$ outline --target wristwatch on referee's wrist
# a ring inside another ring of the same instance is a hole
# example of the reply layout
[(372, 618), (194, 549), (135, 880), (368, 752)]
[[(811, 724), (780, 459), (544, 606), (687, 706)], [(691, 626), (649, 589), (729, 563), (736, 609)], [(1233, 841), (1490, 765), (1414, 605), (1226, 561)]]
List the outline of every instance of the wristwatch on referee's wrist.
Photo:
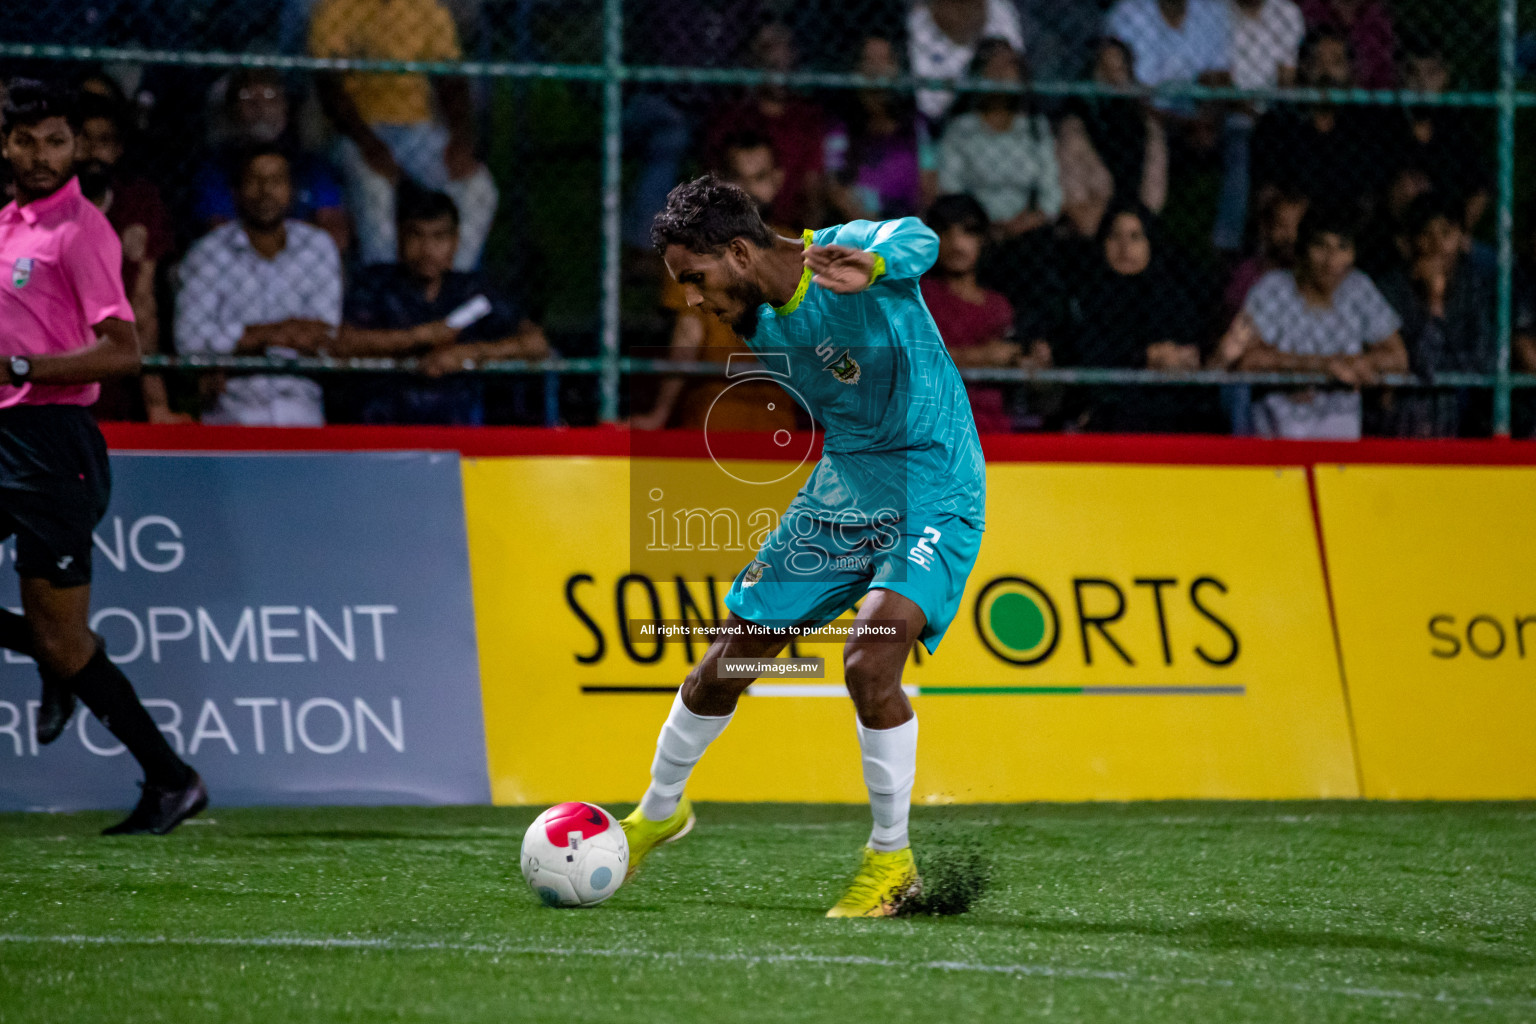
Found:
[(27, 382), (32, 371), (32, 362), (27, 356), (14, 355), (9, 358), (8, 365), (8, 375), (12, 385), (19, 386)]

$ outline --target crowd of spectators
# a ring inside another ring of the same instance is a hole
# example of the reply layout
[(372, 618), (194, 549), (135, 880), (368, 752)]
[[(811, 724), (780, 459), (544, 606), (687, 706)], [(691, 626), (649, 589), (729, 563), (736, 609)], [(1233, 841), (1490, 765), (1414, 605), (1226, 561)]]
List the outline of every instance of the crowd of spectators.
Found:
[[(655, 294), (674, 355), (725, 360), (742, 342), (685, 303), (648, 248), (648, 224), (673, 184), (704, 169), (744, 185), (782, 234), (852, 219), (923, 216), (941, 238), (939, 258), (922, 291), (960, 367), (1298, 371), (1328, 375), (1333, 385), (1306, 389), (1111, 384), (1075, 386), (976, 384), (969, 393), (982, 430), (1226, 431), (1288, 437), (1433, 436), (1486, 433), (1490, 415), (1487, 389), (1379, 387), (1383, 375), (1493, 372), (1496, 262), (1484, 238), (1492, 191), (1492, 137), (1475, 113), (1461, 107), (1195, 100), (1135, 86), (1403, 88), (1433, 95), (1457, 85), (1457, 70), (1435, 42), (1399, 33), (1390, 0), (912, 0), (894, 13), (821, 34), (803, 10), (738, 0), (677, 0), (644, 19), (635, 51), (656, 62), (790, 72), (815, 65), (881, 79), (905, 74), (1010, 87), (1075, 78), (1116, 91), (795, 90), (773, 79), (751, 88), (646, 85), (625, 89), (624, 279)], [(550, 354), (536, 303), (484, 266), (505, 183), (520, 169), (491, 166), (484, 95), (451, 73), (330, 71), (304, 76), (260, 68), (208, 73), (170, 103), (117, 67), (82, 74), (81, 189), (106, 212), (123, 241), (125, 282), (149, 352), (416, 357), (418, 373), (316, 380), (298, 375), (201, 375), (195, 389), (155, 374), (103, 391), (102, 417), (287, 426), (342, 421), (477, 424), (488, 420), (479, 362)], [(282, 31), (315, 57), (448, 62), (465, 57), (463, 4), (437, 0), (312, 0), (297, 23), (286, 3)], [(660, 379), (628, 413), (635, 428), (698, 426), (710, 408), (736, 426), (773, 429), (759, 396), (709, 379)], [(1515, 368), (1536, 372), (1536, 275), (1520, 272)], [(167, 116), (197, 128), (168, 152)]]
[[(1060, 99), (1033, 92), (881, 91), (797, 96), (780, 85), (754, 89), (716, 115), (705, 137), (717, 140), (744, 126), (763, 142), (759, 171), (783, 177), (770, 217), (789, 229), (855, 217), (923, 215), (944, 240), (924, 293), (959, 365), (1105, 368), (1162, 371), (1273, 370), (1326, 375), (1334, 385), (1307, 389), (1185, 386), (973, 387), (973, 411), (987, 430), (1229, 431), (1286, 437), (1449, 436), (1487, 432), (1490, 406), (1486, 389), (1379, 387), (1382, 377), (1494, 371), (1494, 259), (1479, 235), (1491, 197), (1492, 139), (1464, 108), (1336, 103), (1211, 102), (1130, 89), (1183, 84), (1238, 87), (1398, 88), (1433, 94), (1450, 88), (1454, 71), (1435, 41), (1400, 40), (1387, 0), (1119, 0), (1109, 5), (992, 0), (918, 0), (908, 11), (904, 34), (883, 28), (855, 40), (851, 68), (877, 78), (900, 73), (1002, 84), (1030, 83), (1036, 28), (1070, 8), (1094, 7), (1098, 31), (1082, 38), (1075, 74), (1123, 92)], [(769, 21), (741, 44), (757, 67), (784, 72), (801, 65), (791, 22)], [(734, 179), (738, 169), (706, 143), (700, 165)], [(633, 422), (641, 426), (682, 425), (663, 402)], [(1059, 37), (1037, 48), (1061, 69)], [(643, 214), (646, 197), (638, 189), (629, 196), (631, 214)]]

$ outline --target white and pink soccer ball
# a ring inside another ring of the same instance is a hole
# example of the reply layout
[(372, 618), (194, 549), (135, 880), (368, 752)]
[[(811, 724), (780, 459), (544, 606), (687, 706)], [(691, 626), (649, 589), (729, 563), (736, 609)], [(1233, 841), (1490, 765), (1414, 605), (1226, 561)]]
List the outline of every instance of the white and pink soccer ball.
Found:
[(623, 883), (630, 859), (627, 838), (617, 818), (592, 803), (568, 802), (551, 807), (536, 818), (525, 834), (521, 850), (521, 867), (526, 882), (545, 905), (555, 907), (585, 907), (597, 905), (613, 895)]

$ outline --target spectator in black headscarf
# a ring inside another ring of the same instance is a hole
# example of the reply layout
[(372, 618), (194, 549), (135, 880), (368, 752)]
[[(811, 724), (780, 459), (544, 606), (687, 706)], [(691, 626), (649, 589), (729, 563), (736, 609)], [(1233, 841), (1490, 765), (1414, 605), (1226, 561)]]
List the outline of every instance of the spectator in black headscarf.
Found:
[[(1068, 350), (1072, 364), (1084, 367), (1163, 370), (1173, 372), (1198, 370), (1201, 364), (1199, 308), (1185, 283), (1188, 277), (1159, 233), (1153, 216), (1139, 203), (1121, 201), (1112, 205), (1103, 218), (1097, 240), (1098, 263), (1074, 301), (1075, 336)], [(1086, 402), (1075, 422), (1083, 429), (1098, 431), (1153, 432), (1200, 429), (1208, 425), (1206, 403), (1190, 401), (1198, 394), (1181, 387), (1096, 386), (1087, 389)]]

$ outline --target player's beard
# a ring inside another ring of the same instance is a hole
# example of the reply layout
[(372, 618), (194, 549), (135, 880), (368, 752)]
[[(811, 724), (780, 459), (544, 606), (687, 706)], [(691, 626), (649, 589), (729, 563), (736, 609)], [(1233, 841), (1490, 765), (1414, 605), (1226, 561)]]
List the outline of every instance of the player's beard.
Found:
[(760, 320), (759, 307), (764, 300), (759, 291), (743, 277), (731, 284), (726, 290), (726, 294), (741, 303), (743, 309), (728, 324), (740, 338), (750, 339), (755, 336)]
[(12, 168), (13, 186), (20, 202), (29, 202), (49, 196), (58, 191), (75, 174), (72, 162), (61, 170), (45, 162), (21, 173)]

